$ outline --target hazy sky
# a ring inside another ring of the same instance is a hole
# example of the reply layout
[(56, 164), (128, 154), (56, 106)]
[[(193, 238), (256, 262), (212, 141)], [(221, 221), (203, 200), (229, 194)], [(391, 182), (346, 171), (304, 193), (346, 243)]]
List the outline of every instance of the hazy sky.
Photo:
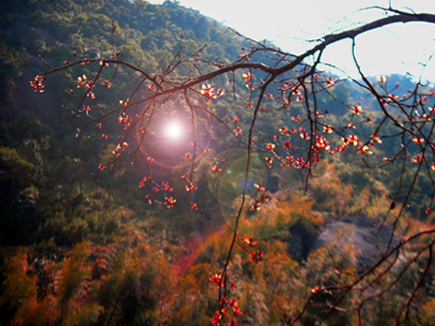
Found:
[[(297, 54), (314, 45), (303, 40), (318, 38), (325, 34), (361, 22), (375, 20), (384, 16), (383, 10), (376, 9), (358, 10), (364, 8), (376, 6), (388, 7), (389, 0), (242, 0), (180, 0), (181, 5), (198, 10), (204, 15), (215, 19), (247, 36), (258, 40), (267, 39), (283, 49)], [(435, 24), (409, 23), (392, 25), (377, 31), (367, 33), (357, 38), (357, 54), (364, 72), (369, 75), (380, 75), (394, 73), (410, 73), (417, 77), (422, 73), (421, 63), (425, 63), (435, 50)], [(351, 75), (356, 76), (356, 71), (353, 67), (349, 40), (331, 47), (324, 55), (324, 60), (343, 68)], [(435, 0), (391, 0), (392, 7), (403, 10), (410, 8), (416, 12), (435, 13)], [(435, 80), (435, 57), (425, 70), (424, 79)], [(151, 0), (150, 3), (161, 4), (165, 0)]]

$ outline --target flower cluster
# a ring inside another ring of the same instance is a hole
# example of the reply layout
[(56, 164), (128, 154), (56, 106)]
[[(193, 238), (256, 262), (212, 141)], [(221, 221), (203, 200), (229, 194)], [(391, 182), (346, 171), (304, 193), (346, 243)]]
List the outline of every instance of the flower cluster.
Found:
[(173, 205), (177, 202), (175, 201), (177, 200), (172, 197), (165, 197), (166, 203), (165, 201), (165, 206), (168, 208), (173, 208)]
[[(224, 319), (225, 318), (230, 318), (230, 310), (234, 316), (235, 317), (243, 314), (243, 312), (239, 310), (239, 305), (236, 299), (231, 299), (228, 304), (228, 297), (224, 297), (220, 302), (220, 310), (216, 310), (216, 316), (212, 317), (212, 321), (214, 326), (222, 325), (221, 324), (221, 323)], [(241, 326), (241, 325), (237, 323), (237, 320), (233, 318), (231, 321), (227, 322), (227, 326)]]
[(35, 92), (43, 93), (44, 91), (45, 85), (43, 85), (43, 81), (46, 79), (45, 77), (40, 75), (36, 75), (34, 81), (30, 81), (30, 84), (33, 89), (34, 87)]
[(223, 282), (222, 284), (223, 276), (224, 275), (217, 273), (215, 274), (211, 277), (209, 279), (210, 282), (214, 282), (216, 286), (221, 287), (223, 287)]
[(224, 95), (225, 92), (221, 89), (218, 89), (216, 93), (215, 90), (215, 89), (210, 86), (212, 85), (209, 84), (207, 85), (202, 85), (201, 89), (200, 94), (205, 97), (206, 101), (207, 104), (211, 102), (211, 100), (216, 99), (220, 96)]
[(262, 250), (257, 249), (257, 250), (251, 253), (251, 262), (259, 261), (263, 259), (264, 253)]

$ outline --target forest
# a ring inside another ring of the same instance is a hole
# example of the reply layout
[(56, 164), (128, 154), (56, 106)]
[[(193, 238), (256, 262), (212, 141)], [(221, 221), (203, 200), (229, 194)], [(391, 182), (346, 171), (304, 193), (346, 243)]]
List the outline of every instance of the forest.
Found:
[(318, 68), (324, 48), (347, 37), (354, 40), (362, 32), (390, 23), (416, 21), (435, 23), (435, 15), (385, 8), (385, 19), (317, 39), (312, 49), (301, 55), (287, 53), (268, 42), (249, 39), (192, 9), (185, 8), (175, 0), (156, 5), (140, 0), (19, 0), (0, 3), (0, 118), (0, 326), (130, 325), (435, 325), (435, 269), (433, 249), (435, 241), (435, 135), (435, 84), (406, 75), (365, 76), (355, 79)]

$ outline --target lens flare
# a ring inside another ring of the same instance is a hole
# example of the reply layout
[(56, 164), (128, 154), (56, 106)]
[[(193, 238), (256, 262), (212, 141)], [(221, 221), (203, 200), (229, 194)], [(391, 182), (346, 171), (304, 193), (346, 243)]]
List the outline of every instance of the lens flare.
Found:
[(184, 132), (182, 126), (179, 122), (173, 121), (166, 124), (165, 129), (165, 135), (169, 138), (173, 140), (177, 140), (182, 137)]

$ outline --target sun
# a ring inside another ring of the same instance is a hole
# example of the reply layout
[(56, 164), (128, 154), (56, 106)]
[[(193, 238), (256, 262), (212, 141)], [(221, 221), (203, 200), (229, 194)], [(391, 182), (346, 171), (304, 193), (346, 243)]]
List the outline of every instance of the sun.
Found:
[(170, 121), (172, 122), (168, 122), (165, 126), (165, 135), (172, 140), (177, 140), (183, 136), (184, 131), (182, 126), (181, 123), (180, 123), (176, 121)]

